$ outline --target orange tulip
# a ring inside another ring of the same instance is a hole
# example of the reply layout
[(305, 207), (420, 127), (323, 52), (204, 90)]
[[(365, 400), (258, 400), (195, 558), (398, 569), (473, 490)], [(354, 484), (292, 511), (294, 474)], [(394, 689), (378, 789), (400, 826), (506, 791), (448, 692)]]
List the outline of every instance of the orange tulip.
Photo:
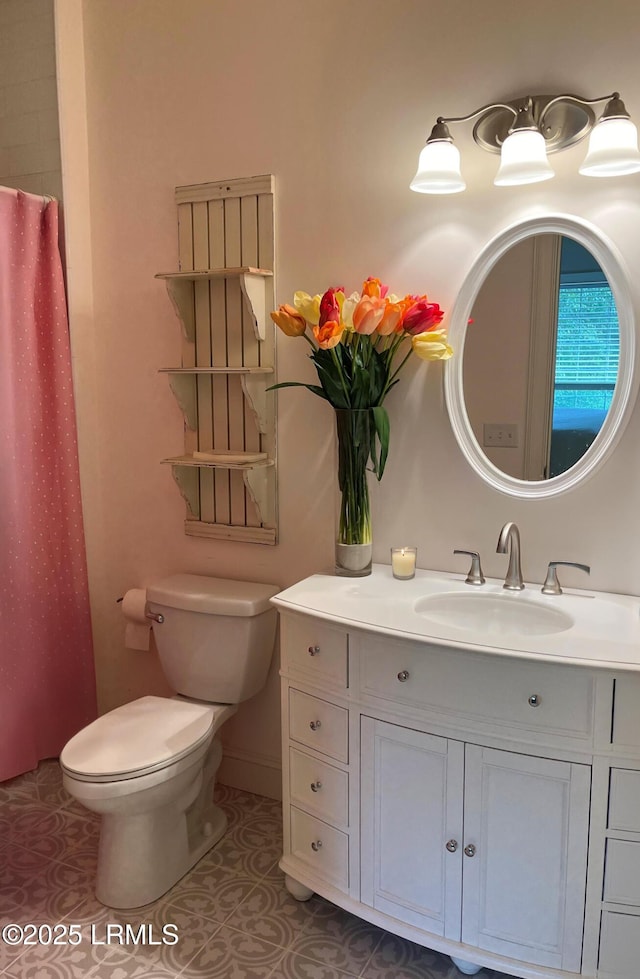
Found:
[(386, 304), (380, 297), (371, 297), (364, 295), (360, 300), (355, 307), (353, 314), (353, 322), (355, 331), (360, 334), (369, 335), (373, 333), (377, 328), (383, 317)]
[(273, 321), (287, 336), (292, 337), (302, 336), (306, 330), (306, 320), (299, 314), (295, 308), (287, 304), (284, 304), (279, 306), (277, 311), (272, 311), (270, 315)]
[(327, 320), (323, 325), (313, 326), (313, 333), (320, 348), (327, 350), (338, 345), (344, 331), (344, 325), (340, 322), (333, 320)]
[(378, 335), (388, 335), (399, 330), (401, 327), (402, 318), (404, 313), (404, 307), (401, 302), (395, 303), (387, 302), (383, 314), (382, 318), (377, 328)]
[(362, 297), (367, 296), (373, 298), (384, 298), (387, 294), (388, 290), (387, 286), (382, 285), (381, 280), (370, 276), (363, 284), (362, 289)]

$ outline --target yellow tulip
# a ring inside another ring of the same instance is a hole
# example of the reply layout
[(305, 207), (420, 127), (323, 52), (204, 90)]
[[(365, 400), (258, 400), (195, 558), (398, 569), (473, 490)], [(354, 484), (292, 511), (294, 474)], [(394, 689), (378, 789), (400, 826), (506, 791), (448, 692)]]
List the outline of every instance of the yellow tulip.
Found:
[(294, 308), (287, 304), (284, 304), (279, 306), (277, 311), (272, 311), (270, 315), (272, 319), (281, 330), (289, 337), (298, 337), (303, 335), (306, 330), (306, 324), (305, 320)]
[(453, 354), (453, 349), (446, 343), (447, 336), (445, 330), (432, 330), (427, 332), (413, 336), (412, 339), (412, 348), (414, 353), (420, 358), (427, 361), (448, 360)]
[(298, 291), (294, 293), (294, 305), (299, 314), (311, 325), (318, 325), (320, 317), (320, 307), (321, 295), (310, 296), (307, 292), (302, 291)]

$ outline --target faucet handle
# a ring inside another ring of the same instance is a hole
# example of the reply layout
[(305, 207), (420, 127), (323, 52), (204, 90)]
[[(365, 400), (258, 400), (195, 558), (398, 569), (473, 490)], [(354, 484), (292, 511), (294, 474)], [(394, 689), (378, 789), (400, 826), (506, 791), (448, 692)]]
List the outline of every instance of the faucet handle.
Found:
[(465, 580), (466, 583), (474, 585), (483, 585), (485, 582), (485, 578), (482, 572), (479, 552), (458, 549), (454, 549), (453, 554), (465, 554), (472, 558), (470, 570)]
[(561, 561), (551, 561), (548, 566), (547, 575), (541, 590), (543, 594), (554, 595), (561, 595), (563, 591), (560, 585), (557, 574), (557, 567), (562, 566), (573, 567), (583, 571), (590, 575), (590, 566), (581, 563)]

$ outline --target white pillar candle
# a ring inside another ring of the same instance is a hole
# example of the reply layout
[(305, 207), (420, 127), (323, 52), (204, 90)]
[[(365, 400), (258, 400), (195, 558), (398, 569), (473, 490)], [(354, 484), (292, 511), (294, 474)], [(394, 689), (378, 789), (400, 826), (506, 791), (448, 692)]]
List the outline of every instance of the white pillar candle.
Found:
[(391, 548), (391, 563), (393, 576), (399, 579), (410, 579), (414, 577), (416, 564), (417, 551), (417, 547), (403, 547), (399, 548)]

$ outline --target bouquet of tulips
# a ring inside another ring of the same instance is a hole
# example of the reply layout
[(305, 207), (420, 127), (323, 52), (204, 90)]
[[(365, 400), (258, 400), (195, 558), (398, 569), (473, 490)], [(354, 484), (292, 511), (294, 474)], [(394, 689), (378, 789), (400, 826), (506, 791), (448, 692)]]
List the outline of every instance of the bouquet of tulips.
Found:
[(398, 297), (390, 294), (377, 278), (367, 278), (360, 292), (347, 296), (343, 287), (331, 287), (321, 296), (296, 291), (293, 306), (284, 304), (270, 315), (286, 336), (304, 337), (311, 347), (310, 355), (317, 372), (319, 384), (283, 382), (273, 387), (302, 386), (329, 402), (335, 410), (338, 445), (338, 482), (341, 496), (336, 553), (336, 572), (340, 574), (368, 574), (371, 567), (371, 521), (367, 471), (372, 471), (379, 481), (383, 475), (389, 447), (389, 419), (383, 403), (389, 391), (398, 381), (398, 375), (412, 352), (426, 360), (444, 360), (452, 355), (444, 329), (439, 327), (444, 315), (438, 304), (429, 302), (426, 295)]
[(347, 296), (344, 287), (331, 287), (321, 296), (296, 291), (293, 305), (283, 304), (270, 317), (287, 336), (305, 338), (312, 348), (310, 355), (318, 375), (319, 385), (283, 381), (273, 387), (302, 386), (329, 402), (335, 409), (370, 409), (375, 423), (367, 448), (373, 471), (378, 480), (382, 477), (388, 452), (389, 438), (389, 420), (383, 403), (389, 391), (398, 383), (400, 371), (412, 353), (427, 361), (448, 359), (452, 354), (445, 332), (440, 326), (444, 314), (437, 303), (429, 302), (426, 295), (408, 295), (402, 298), (389, 293), (379, 279), (370, 277), (363, 284), (361, 293), (355, 292)]

